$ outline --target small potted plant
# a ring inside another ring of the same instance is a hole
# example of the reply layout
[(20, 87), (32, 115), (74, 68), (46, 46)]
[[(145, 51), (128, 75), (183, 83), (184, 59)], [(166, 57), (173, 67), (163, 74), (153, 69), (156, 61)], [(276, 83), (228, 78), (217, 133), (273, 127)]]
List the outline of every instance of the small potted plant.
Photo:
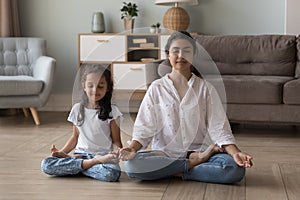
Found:
[(131, 32), (132, 32), (134, 24), (134, 18), (138, 16), (138, 7), (135, 3), (127, 2), (123, 2), (123, 7), (121, 9), (121, 19), (125, 20), (124, 21), (125, 30), (131, 30)]
[(150, 27), (150, 33), (160, 33), (160, 24), (158, 21), (156, 24), (152, 24)]
[(154, 34), (155, 32), (156, 34), (156, 24), (152, 24), (150, 27), (150, 33)]

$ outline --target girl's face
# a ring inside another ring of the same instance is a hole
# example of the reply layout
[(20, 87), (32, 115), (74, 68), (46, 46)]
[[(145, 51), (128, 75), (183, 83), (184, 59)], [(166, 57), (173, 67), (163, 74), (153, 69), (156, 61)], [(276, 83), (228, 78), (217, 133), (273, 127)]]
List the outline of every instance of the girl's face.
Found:
[(86, 80), (84, 84), (84, 90), (86, 93), (90, 103), (94, 104), (95, 103), (101, 100), (105, 95), (108, 89), (107, 82), (104, 76), (100, 76), (102, 75), (98, 73), (91, 73), (87, 75)]
[(170, 46), (168, 57), (172, 67), (178, 70), (186, 69), (190, 69), (191, 64), (193, 60), (193, 47), (191, 43), (187, 40), (183, 39), (177, 39), (172, 42)]

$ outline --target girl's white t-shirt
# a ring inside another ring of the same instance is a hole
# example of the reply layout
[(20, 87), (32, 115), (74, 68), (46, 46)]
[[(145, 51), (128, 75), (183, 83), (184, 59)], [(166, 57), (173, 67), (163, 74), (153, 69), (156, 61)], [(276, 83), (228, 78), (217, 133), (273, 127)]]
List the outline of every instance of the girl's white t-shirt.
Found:
[(117, 119), (122, 120), (122, 114), (116, 106), (112, 104), (112, 110), (110, 114), (112, 118), (104, 121), (98, 118), (97, 110), (84, 108), (85, 116), (84, 123), (80, 126), (78, 126), (78, 116), (80, 108), (80, 103), (76, 103), (72, 108), (67, 120), (73, 123), (77, 128), (79, 132), (79, 136), (77, 146), (76, 144), (75, 152), (80, 153), (104, 154), (105, 154), (112, 150), (112, 144), (110, 124), (111, 121)]

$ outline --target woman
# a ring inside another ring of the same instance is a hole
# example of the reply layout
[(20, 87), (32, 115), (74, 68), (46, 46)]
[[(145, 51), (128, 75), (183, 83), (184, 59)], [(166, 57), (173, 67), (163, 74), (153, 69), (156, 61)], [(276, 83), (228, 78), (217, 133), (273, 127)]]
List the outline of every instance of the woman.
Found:
[[(219, 183), (232, 183), (239, 182), (245, 176), (245, 169), (252, 166), (252, 157), (240, 150), (237, 146), (227, 118), (216, 90), (208, 82), (191, 72), (195, 69), (191, 64), (196, 51), (196, 43), (189, 33), (185, 32), (174, 32), (169, 38), (165, 49), (167, 57), (172, 67), (172, 71), (160, 79), (153, 82), (147, 91), (142, 103), (135, 122), (132, 141), (129, 147), (120, 149), (120, 158), (125, 161), (125, 169), (129, 177), (138, 178), (144, 180), (151, 180), (164, 178), (172, 176), (179, 176), (186, 180), (190, 180)], [(205, 151), (202, 151), (206, 140), (210, 139), (213, 143), (207, 147)], [(152, 140), (152, 151), (141, 151), (146, 148)]]

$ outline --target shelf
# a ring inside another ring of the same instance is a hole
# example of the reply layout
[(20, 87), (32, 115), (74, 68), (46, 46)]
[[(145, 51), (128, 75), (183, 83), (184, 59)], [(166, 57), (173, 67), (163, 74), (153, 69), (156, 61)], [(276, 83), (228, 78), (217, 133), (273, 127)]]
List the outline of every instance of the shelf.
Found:
[(130, 50), (158, 50), (161, 48), (157, 47), (144, 48), (142, 47), (131, 47), (127, 49)]
[(142, 58), (153, 58), (154, 60), (159, 59), (159, 51), (157, 49), (153, 50), (145, 49), (141, 49), (143, 50), (138, 50), (128, 51), (127, 56), (128, 62), (141, 61)]

